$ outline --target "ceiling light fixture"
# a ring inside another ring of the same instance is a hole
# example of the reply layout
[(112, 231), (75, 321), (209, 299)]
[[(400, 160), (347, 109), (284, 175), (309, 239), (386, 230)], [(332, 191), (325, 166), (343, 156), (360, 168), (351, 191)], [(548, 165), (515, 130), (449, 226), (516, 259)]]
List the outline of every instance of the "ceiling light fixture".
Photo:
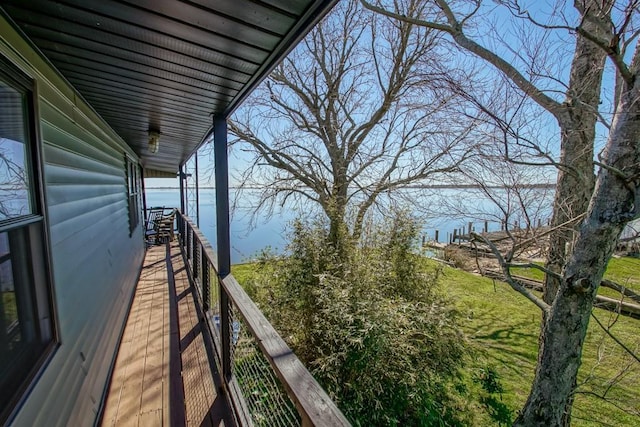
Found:
[(159, 144), (160, 132), (153, 130), (149, 130), (148, 150), (152, 153), (154, 154), (158, 152), (159, 148)]

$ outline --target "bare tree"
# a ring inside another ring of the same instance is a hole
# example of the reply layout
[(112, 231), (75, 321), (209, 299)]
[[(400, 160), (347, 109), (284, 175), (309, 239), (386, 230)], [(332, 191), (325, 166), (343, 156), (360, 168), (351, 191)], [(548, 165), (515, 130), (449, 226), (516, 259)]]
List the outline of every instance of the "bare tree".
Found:
[[(309, 200), (318, 204), (330, 219), (330, 239), (338, 244), (340, 235), (349, 232), (352, 238), (359, 238), (367, 213), (380, 199), (398, 189), (456, 171), (471, 152), (469, 140), (475, 124), (468, 121), (458, 122), (448, 117), (446, 106), (452, 95), (442, 82), (444, 75), (440, 68), (446, 60), (446, 52), (441, 46), (438, 33), (416, 25), (391, 19), (363, 10), (357, 1), (340, 2), (331, 14), (312, 31), (299, 47), (278, 66), (243, 110), (235, 115), (229, 130), (255, 158), (240, 180), (244, 186), (261, 188), (260, 207), (276, 202), (284, 204), (288, 200)], [(397, 13), (420, 14), (421, 1), (411, 0)]]
[[(587, 35), (604, 40), (611, 36), (611, 2), (585, 0), (574, 2), (581, 16), (576, 36), (576, 45), (568, 82), (561, 82), (543, 66), (532, 64), (522, 71), (498, 54), (466, 35), (465, 28), (479, 11), (483, 2), (479, 0), (455, 3), (461, 11), (454, 11), (446, 0), (425, 1), (429, 7), (423, 7), (424, 15), (402, 15), (363, 0), (365, 6), (379, 13), (449, 34), (458, 46), (491, 64), (512, 82), (531, 99), (554, 116), (560, 128), (561, 141), (558, 178), (553, 221), (554, 225), (565, 223), (574, 216), (586, 211), (594, 184), (593, 166), (595, 129), (606, 52), (595, 45)], [(573, 235), (564, 228), (559, 228), (551, 239), (547, 265), (550, 270), (559, 272), (565, 264), (567, 243), (571, 242)], [(535, 26), (555, 29), (565, 25), (547, 25), (535, 22), (516, 0), (498, 1), (519, 18), (533, 21)], [(558, 282), (549, 277), (544, 298), (547, 303), (551, 303), (558, 287)], [(533, 53), (521, 58), (524, 62), (540, 57), (540, 48)], [(560, 16), (563, 24), (568, 18)], [(559, 83), (550, 86), (549, 81)]]
[(20, 146), (20, 143), (16, 143), (7, 139), (0, 138), (0, 218), (8, 218), (28, 213), (28, 186), (26, 173), (23, 162), (16, 160), (15, 155), (11, 150), (6, 148), (5, 145), (14, 144)]
[[(550, 217), (552, 191), (550, 183), (555, 179), (557, 163), (554, 159), (544, 114), (526, 96), (514, 89), (508, 80), (495, 79), (490, 83), (481, 86), (467, 78), (467, 83), (450, 80), (451, 90), (469, 102), (456, 104), (460, 110), (455, 113), (477, 124), (475, 132), (477, 154), (467, 162), (460, 174), (466, 183), (474, 186), (455, 200), (457, 207), (452, 206), (446, 199), (441, 202), (442, 206), (449, 211), (459, 212), (463, 216), (483, 220), (491, 219), (501, 224), (507, 233), (512, 227), (527, 231), (522, 237), (529, 238), (541, 221), (546, 225)], [(471, 195), (476, 195), (477, 201), (468, 200)]]
[[(482, 154), (475, 157), (472, 164), (468, 164), (463, 173), (467, 180), (475, 185), (475, 190), (479, 195), (479, 199), (489, 203), (477, 203), (470, 208), (482, 212), (475, 215), (479, 219), (492, 218), (496, 221), (502, 223), (502, 227), (507, 232), (513, 229), (522, 230), (521, 237), (530, 238), (537, 232), (538, 222), (546, 224), (549, 218), (549, 202), (552, 195), (551, 190), (548, 186), (540, 185), (538, 179), (544, 179), (544, 174), (530, 166), (524, 166), (502, 161), (505, 155), (498, 150), (493, 152), (484, 149)], [(461, 206), (461, 209), (469, 210), (469, 206)]]
[[(469, 10), (454, 12), (446, 0), (434, 0), (429, 14), (404, 16), (362, 0), (366, 6), (388, 16), (441, 31), (450, 35), (459, 46), (490, 63), (516, 84), (520, 89), (556, 117), (561, 130), (560, 170), (554, 208), (554, 229), (559, 230), (552, 239), (546, 271), (547, 278), (544, 299), (528, 296), (544, 313), (538, 361), (533, 385), (528, 399), (515, 424), (556, 426), (568, 422), (573, 391), (580, 362), (583, 343), (595, 296), (608, 261), (612, 254), (621, 231), (627, 222), (640, 216), (640, 88), (637, 81), (640, 64), (640, 50), (636, 25), (638, 1), (630, 0), (623, 4), (612, 1), (574, 1), (579, 18), (576, 24), (567, 24), (570, 20), (552, 24), (540, 23), (515, 1), (501, 1), (519, 17), (549, 31), (563, 29), (575, 34), (576, 44), (564, 101), (555, 100), (538, 87), (524, 74), (500, 56), (468, 37), (464, 31), (465, 26), (481, 7), (481, 1), (475, 1)], [(616, 69), (617, 77), (613, 118), (605, 148), (599, 157), (599, 169), (594, 187), (593, 168), (595, 126), (604, 62), (607, 56)], [(569, 237), (561, 231), (562, 219), (579, 218), (583, 215), (578, 234), (570, 251), (565, 252)], [(627, 51), (636, 42), (635, 51)]]

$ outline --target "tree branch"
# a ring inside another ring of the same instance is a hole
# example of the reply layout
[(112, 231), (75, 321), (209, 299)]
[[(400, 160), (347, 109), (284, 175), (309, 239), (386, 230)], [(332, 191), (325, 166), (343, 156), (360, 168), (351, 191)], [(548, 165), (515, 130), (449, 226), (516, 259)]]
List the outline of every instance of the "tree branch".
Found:
[(592, 311), (591, 316), (597, 323), (605, 333), (617, 343), (621, 348), (638, 362), (640, 363), (640, 357), (637, 355), (623, 343), (609, 331), (609, 329), (605, 327), (595, 315)]
[(490, 63), (514, 82), (517, 86), (537, 103), (559, 119), (564, 111), (565, 107), (560, 103), (545, 94), (508, 62), (498, 55), (474, 41), (468, 38), (463, 32), (462, 23), (457, 20), (454, 14), (449, 7), (446, 1), (442, 0), (435, 0), (438, 5), (445, 15), (449, 23), (445, 24), (405, 16), (374, 5), (365, 0), (360, 0), (364, 7), (380, 14), (417, 25), (426, 27), (444, 32), (450, 35), (459, 46)]
[(483, 236), (476, 233), (471, 232), (469, 236), (480, 241), (487, 245), (496, 257), (501, 268), (506, 282), (516, 291), (525, 296), (528, 300), (532, 302), (546, 314), (549, 314), (551, 306), (538, 297), (512, 277), (509, 267), (502, 254), (495, 245), (495, 244)]

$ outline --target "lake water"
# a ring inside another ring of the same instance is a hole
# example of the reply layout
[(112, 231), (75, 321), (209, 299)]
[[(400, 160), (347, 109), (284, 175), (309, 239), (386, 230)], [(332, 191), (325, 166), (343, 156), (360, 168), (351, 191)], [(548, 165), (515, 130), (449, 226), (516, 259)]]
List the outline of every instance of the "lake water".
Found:
[[(295, 215), (275, 215), (267, 221), (259, 222), (252, 226), (249, 215), (243, 212), (233, 212), (230, 221), (230, 228), (232, 251), (231, 256), (233, 264), (245, 262), (253, 258), (265, 247), (270, 246), (277, 251), (282, 251), (285, 245), (285, 226), (294, 219)], [(216, 250), (216, 241), (215, 190), (200, 190), (200, 229)], [(179, 190), (169, 189), (146, 189), (147, 207), (163, 206), (170, 207), (180, 207), (180, 197)]]
[[(435, 230), (439, 230), (439, 241), (443, 242), (448, 240), (448, 233), (467, 226), (470, 221), (474, 223), (474, 228), (479, 231), (484, 228), (484, 221), (488, 220), (489, 231), (500, 230), (501, 224), (497, 215), (493, 216), (495, 209), (484, 196), (465, 189), (441, 189), (424, 192), (424, 200), (416, 203), (430, 212), (424, 216), (424, 233), (429, 240), (434, 238)], [(232, 251), (232, 263), (236, 264), (250, 260), (263, 249), (268, 246), (280, 253), (286, 245), (287, 227), (296, 217), (300, 216), (298, 212), (291, 210), (283, 210), (266, 220), (252, 222), (250, 213), (241, 207), (231, 213), (230, 227)], [(200, 228), (215, 249), (216, 246), (215, 189), (202, 189), (200, 193)], [(146, 191), (147, 207), (163, 206), (168, 207), (180, 207), (179, 189), (158, 189), (148, 188)], [(538, 191), (538, 197), (532, 197), (531, 206), (532, 217), (546, 221), (551, 211), (551, 191)], [(441, 206), (444, 212), (434, 209), (433, 206)], [(245, 191), (244, 198), (250, 196)]]

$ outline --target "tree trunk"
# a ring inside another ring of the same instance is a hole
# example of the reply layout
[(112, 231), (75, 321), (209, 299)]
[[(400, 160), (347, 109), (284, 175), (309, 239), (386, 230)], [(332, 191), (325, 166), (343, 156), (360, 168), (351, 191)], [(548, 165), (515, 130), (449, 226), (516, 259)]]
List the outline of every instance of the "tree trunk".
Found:
[(334, 208), (327, 212), (329, 220), (329, 228), (328, 243), (333, 246), (338, 254), (344, 249), (346, 239), (348, 235), (348, 228), (345, 219), (345, 212), (343, 208)]
[[(571, 169), (559, 169), (553, 214), (551, 225), (557, 227), (586, 212), (593, 190), (595, 180), (593, 163), (595, 134), (602, 79), (606, 54), (604, 50), (578, 34), (570, 75), (569, 87), (565, 104), (567, 108), (566, 113), (559, 121), (561, 129), (561, 151), (560, 164), (571, 166)], [(560, 274), (565, 265), (567, 254), (570, 250), (581, 221), (576, 221), (574, 225), (556, 229), (550, 236), (546, 266), (549, 270)], [(583, 27), (586, 31), (600, 38), (608, 37), (604, 30), (608, 28), (609, 13), (602, 13), (598, 7), (592, 2), (580, 11), (584, 16)], [(560, 287), (561, 281), (547, 274), (542, 298), (547, 304), (552, 305)], [(562, 411), (561, 425), (565, 427), (571, 425), (571, 415), (574, 398), (571, 392), (577, 384), (574, 378)], [(545, 328), (549, 319), (543, 318), (543, 325), (541, 329), (541, 341), (544, 341)]]
[(571, 395), (580, 363), (582, 347), (592, 305), (592, 295), (584, 294), (570, 286), (561, 286), (546, 322), (542, 334), (542, 340), (535, 378), (529, 397), (520, 415), (513, 425), (520, 426), (563, 426), (565, 410), (568, 399)]
[(608, 262), (615, 249), (617, 240), (626, 223), (640, 215), (640, 102), (640, 92), (632, 86), (627, 86), (613, 122), (603, 161), (609, 168), (600, 168), (595, 190), (586, 218), (582, 225), (570, 259), (564, 271), (563, 279), (544, 326), (534, 382), (526, 404), (514, 425), (521, 426), (562, 426), (566, 403), (572, 394), (581, 360), (582, 349), (594, 299)]
[[(586, 212), (592, 192), (594, 183), (593, 170), (593, 156), (594, 136), (588, 137), (585, 133), (595, 134), (595, 120), (588, 132), (581, 132), (572, 124), (563, 126), (560, 162), (572, 166), (572, 171), (559, 170), (556, 191), (554, 200), (551, 227), (557, 227)], [(551, 271), (560, 274), (566, 262), (566, 256), (575, 237), (580, 221), (576, 221), (576, 225), (568, 225), (557, 229), (550, 235), (546, 266)], [(547, 304), (552, 304), (560, 285), (559, 281), (550, 275), (546, 275), (543, 299)], [(578, 118), (583, 114), (577, 114)], [(575, 128), (570, 130), (566, 128)]]
[[(334, 248), (338, 264), (346, 260), (349, 255), (348, 243), (349, 237), (349, 231), (346, 220), (346, 210), (348, 201), (347, 196), (347, 187), (346, 168), (336, 168), (338, 172), (334, 172), (335, 180), (332, 190), (332, 197), (325, 208), (325, 212), (329, 219), (329, 227), (328, 244)], [(340, 265), (335, 266), (340, 268)]]
[[(568, 166), (559, 170), (551, 226), (557, 227), (586, 212), (593, 190), (595, 180), (593, 163), (595, 132), (603, 72), (606, 55), (605, 51), (581, 35), (578, 35), (570, 73), (570, 79), (565, 104), (566, 110), (558, 119), (561, 130), (561, 143), (560, 164)], [(579, 221), (572, 225), (555, 230), (550, 236), (546, 267), (556, 273), (561, 273), (566, 261), (566, 257), (579, 226)], [(602, 11), (596, 0), (591, 0), (580, 13), (584, 16), (582, 25), (585, 31), (601, 39), (609, 37), (606, 30), (609, 26), (610, 13)], [(543, 297), (545, 303), (552, 304), (560, 284), (553, 276), (547, 275)]]

